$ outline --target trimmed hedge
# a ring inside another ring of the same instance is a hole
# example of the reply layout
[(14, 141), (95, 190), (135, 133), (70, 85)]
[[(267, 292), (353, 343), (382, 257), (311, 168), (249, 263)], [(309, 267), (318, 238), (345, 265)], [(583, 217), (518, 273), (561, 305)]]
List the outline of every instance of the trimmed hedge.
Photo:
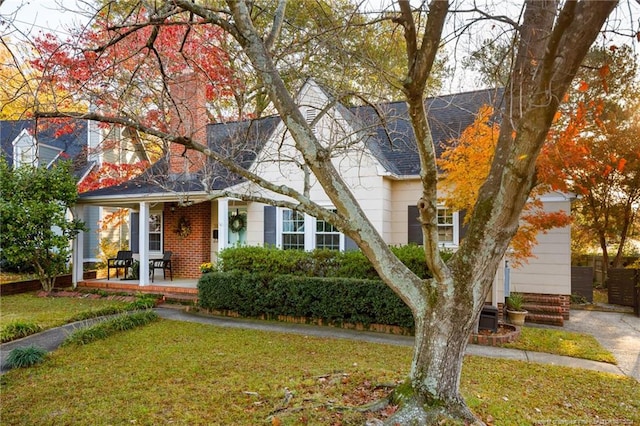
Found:
[(203, 309), (237, 312), (240, 316), (253, 317), (265, 316), (272, 319), (279, 315), (308, 318), (337, 324), (344, 323), (380, 324), (404, 327), (412, 330), (414, 325), (411, 312), (398, 296), (381, 281), (333, 277), (310, 277), (256, 273), (237, 270), (228, 272), (214, 272), (203, 275), (198, 282), (199, 304)]
[[(309, 252), (298, 250), (283, 250), (272, 247), (249, 246), (228, 248), (222, 251), (219, 258), (220, 271), (229, 272), (237, 270), (255, 273), (262, 273), (266, 271), (274, 275), (295, 275), (313, 277), (336, 277), (378, 280), (379, 276), (367, 258), (358, 250), (341, 252), (333, 250), (316, 250)], [(424, 252), (423, 248), (414, 244), (390, 248), (401, 261), (420, 277), (424, 279), (431, 277), (426, 265)], [(451, 252), (443, 251), (441, 255), (445, 261), (451, 256)]]

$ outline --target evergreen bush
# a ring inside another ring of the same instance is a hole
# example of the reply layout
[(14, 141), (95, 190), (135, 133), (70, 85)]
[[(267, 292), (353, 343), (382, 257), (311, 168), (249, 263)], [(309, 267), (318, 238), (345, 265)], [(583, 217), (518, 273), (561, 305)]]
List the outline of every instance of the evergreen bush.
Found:
[(6, 361), (8, 368), (18, 368), (29, 367), (42, 362), (46, 359), (47, 351), (44, 349), (33, 345), (28, 347), (16, 348), (11, 351), (7, 357)]
[(306, 318), (339, 324), (344, 323), (380, 324), (393, 325), (413, 329), (413, 320), (410, 310), (395, 293), (379, 280), (365, 280), (335, 277), (310, 277), (291, 275), (258, 274), (242, 271), (207, 273), (199, 279), (199, 306), (208, 310), (232, 311), (246, 317), (258, 317), (263, 315), (269, 318), (274, 318), (280, 315)]

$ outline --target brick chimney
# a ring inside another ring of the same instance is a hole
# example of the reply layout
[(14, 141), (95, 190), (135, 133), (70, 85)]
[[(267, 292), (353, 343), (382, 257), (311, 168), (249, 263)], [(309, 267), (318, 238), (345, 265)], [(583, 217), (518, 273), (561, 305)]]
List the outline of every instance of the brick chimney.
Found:
[[(169, 85), (169, 91), (174, 103), (170, 106), (169, 121), (169, 127), (172, 133), (176, 135), (188, 137), (203, 145), (207, 145), (206, 128), (209, 120), (206, 108), (206, 90), (204, 77), (196, 73), (187, 73), (174, 78)], [(205, 155), (192, 150), (185, 151), (183, 145), (171, 144), (169, 158), (170, 172), (178, 174), (195, 172), (201, 169), (205, 163)]]

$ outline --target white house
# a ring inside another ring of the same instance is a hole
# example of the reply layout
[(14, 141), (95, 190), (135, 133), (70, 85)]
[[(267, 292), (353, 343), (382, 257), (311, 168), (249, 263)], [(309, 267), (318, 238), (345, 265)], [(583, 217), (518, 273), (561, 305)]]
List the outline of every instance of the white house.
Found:
[[(327, 248), (341, 250), (357, 249), (356, 245), (330, 224), (285, 208), (227, 198), (210, 199), (211, 191), (226, 189), (235, 193), (250, 194), (276, 200), (285, 198), (237, 177), (218, 164), (209, 164), (197, 173), (180, 173), (167, 164), (156, 163), (148, 174), (118, 186), (82, 194), (80, 204), (131, 208), (133, 214), (132, 235), (138, 235), (138, 244), (131, 244), (139, 254), (143, 268), (147, 259), (159, 256), (168, 249), (174, 253), (174, 274), (184, 277), (198, 277), (200, 263), (216, 260), (217, 253), (226, 247), (237, 244), (256, 245), (270, 244), (283, 249), (302, 249)], [(421, 229), (417, 219), (416, 205), (421, 193), (420, 168), (412, 130), (404, 101), (374, 106), (347, 107), (334, 100), (310, 80), (299, 92), (297, 104), (319, 138), (333, 152), (335, 165), (359, 201), (367, 216), (390, 245), (422, 244)], [(301, 192), (307, 190), (310, 198), (318, 204), (331, 208), (331, 202), (313, 176), (309, 175), (289, 133), (279, 117), (272, 116), (256, 120), (208, 125), (207, 137), (210, 148), (229, 155), (260, 176), (276, 184), (285, 184)], [(570, 288), (570, 231), (568, 227), (554, 230), (539, 236), (539, 244), (528, 264), (510, 273), (510, 288), (524, 293), (539, 294), (557, 306), (551, 310), (568, 315)], [(441, 143), (455, 138), (474, 121), (476, 113), (482, 105), (497, 103), (500, 91), (482, 90), (432, 98), (426, 102), (433, 138), (439, 150)], [(448, 210), (444, 206), (437, 212), (442, 246), (455, 250), (464, 236), (463, 213)], [(556, 193), (543, 196), (545, 209), (570, 211), (570, 197)], [(504, 301), (503, 270), (499, 272), (490, 302), (496, 305)], [(176, 232), (178, 224), (188, 224), (188, 232), (180, 235)], [(140, 285), (147, 284), (146, 274), (142, 268)]]

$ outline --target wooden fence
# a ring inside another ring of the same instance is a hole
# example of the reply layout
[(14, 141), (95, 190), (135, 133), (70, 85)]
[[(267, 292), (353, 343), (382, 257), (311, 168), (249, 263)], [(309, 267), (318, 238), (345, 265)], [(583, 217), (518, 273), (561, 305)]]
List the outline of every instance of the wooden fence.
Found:
[(608, 270), (607, 288), (608, 286), (608, 299), (609, 303), (619, 305), (633, 307), (635, 314), (640, 316), (640, 269), (631, 269), (613, 268)]
[[(594, 270), (594, 284), (601, 285), (605, 283), (606, 278), (604, 273), (603, 260), (602, 255), (580, 255), (572, 259), (572, 264), (578, 266), (592, 267)], [(622, 266), (626, 267), (638, 260), (638, 256), (624, 256), (622, 259)], [(609, 258), (610, 262), (613, 260), (613, 256)]]
[(589, 303), (593, 303), (593, 292), (594, 272), (594, 268), (587, 266), (571, 266), (571, 295), (578, 295), (584, 297)]

